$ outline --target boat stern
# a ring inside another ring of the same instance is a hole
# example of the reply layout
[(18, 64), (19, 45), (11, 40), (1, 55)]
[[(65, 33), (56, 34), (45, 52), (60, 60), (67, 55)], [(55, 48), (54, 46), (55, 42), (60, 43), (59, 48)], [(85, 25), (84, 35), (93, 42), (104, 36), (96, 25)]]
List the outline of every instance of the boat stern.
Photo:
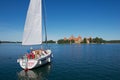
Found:
[(17, 59), (17, 61), (23, 69), (31, 69), (35, 68), (38, 62), (38, 61), (34, 59), (30, 59), (26, 61), (26, 59)]

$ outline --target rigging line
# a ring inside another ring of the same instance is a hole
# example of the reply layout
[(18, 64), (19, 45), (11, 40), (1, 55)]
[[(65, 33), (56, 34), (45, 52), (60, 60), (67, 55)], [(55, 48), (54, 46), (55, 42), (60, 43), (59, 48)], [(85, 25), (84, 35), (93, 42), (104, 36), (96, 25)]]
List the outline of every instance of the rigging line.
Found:
[(46, 22), (46, 9), (45, 4), (45, 0), (42, 0), (43, 2), (42, 1), (43, 5), (43, 13), (44, 23), (45, 35), (45, 42), (47, 46), (47, 35)]

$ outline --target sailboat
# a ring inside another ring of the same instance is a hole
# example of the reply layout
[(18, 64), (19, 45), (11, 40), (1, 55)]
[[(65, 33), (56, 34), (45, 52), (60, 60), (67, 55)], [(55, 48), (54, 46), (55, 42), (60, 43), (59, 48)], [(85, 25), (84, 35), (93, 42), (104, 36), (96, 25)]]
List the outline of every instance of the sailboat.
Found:
[[(42, 25), (43, 27), (42, 22), (42, 2), (43, 4), (42, 0), (30, 0), (30, 2), (27, 14), (26, 19), (24, 30), (23, 36), (22, 45), (30, 45), (28, 46), (35, 45), (42, 45)], [(25, 55), (18, 59), (17, 60), (18, 64), (19, 63), (21, 67), (22, 68), (26, 70), (35, 68), (51, 62), (52, 54), (52, 53), (50, 49), (45, 49), (45, 50), (41, 48), (40, 49), (34, 50), (35, 49), (30, 49), (29, 53), (25, 54)], [(45, 31), (46, 45), (47, 43), (47, 37), (46, 26), (44, 26)]]

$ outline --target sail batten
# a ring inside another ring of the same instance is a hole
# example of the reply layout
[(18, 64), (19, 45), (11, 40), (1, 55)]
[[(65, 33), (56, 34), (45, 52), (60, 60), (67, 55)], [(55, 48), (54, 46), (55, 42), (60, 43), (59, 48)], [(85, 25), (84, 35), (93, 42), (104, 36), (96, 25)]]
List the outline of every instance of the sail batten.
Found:
[(40, 0), (30, 0), (30, 2), (27, 14), (26, 19), (24, 30), (23, 36), (22, 45), (31, 45), (42, 44), (42, 1)]

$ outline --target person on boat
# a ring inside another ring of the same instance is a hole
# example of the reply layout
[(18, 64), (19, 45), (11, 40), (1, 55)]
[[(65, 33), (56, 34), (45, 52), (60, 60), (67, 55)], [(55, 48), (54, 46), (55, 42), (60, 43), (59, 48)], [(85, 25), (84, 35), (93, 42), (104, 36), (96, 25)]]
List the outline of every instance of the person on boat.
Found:
[(41, 51), (37, 50), (33, 50), (32, 52), (35, 56), (35, 58), (40, 58), (41, 56)]
[(30, 60), (30, 54), (26, 54), (28, 60), (29, 58)]

